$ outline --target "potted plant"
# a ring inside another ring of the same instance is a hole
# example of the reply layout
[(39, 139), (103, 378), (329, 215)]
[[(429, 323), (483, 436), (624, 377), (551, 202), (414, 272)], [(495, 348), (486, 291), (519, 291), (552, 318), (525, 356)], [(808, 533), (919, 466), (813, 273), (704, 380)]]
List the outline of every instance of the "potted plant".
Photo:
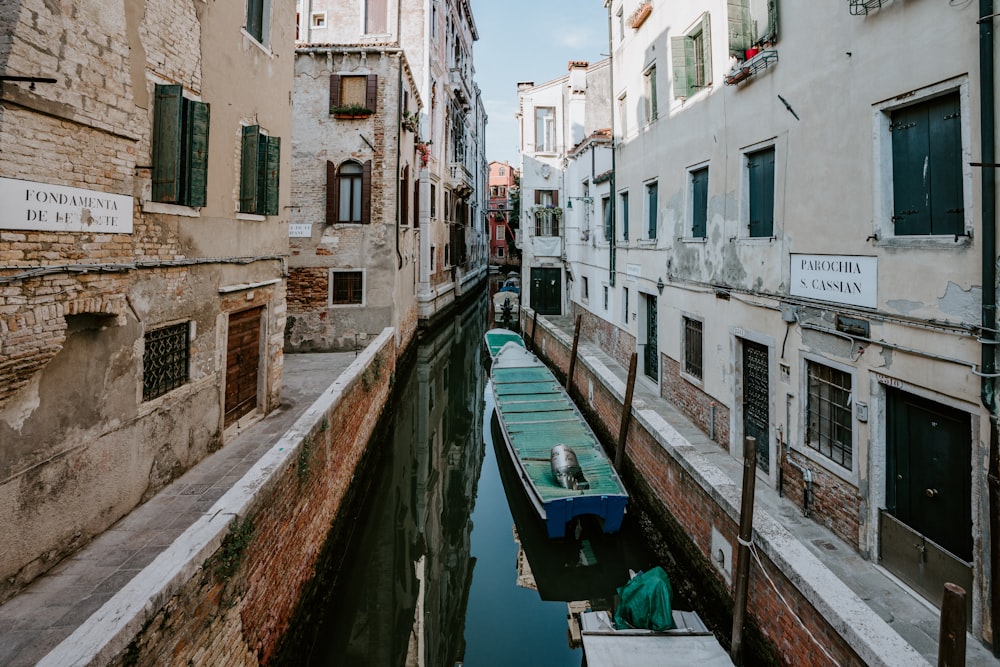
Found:
[(430, 158), (430, 146), (433, 142), (430, 140), (425, 142), (418, 140), (415, 145), (415, 147), (419, 155), (420, 163), (420, 167), (424, 168), (428, 166)]
[(372, 110), (360, 105), (352, 104), (353, 105), (332, 106), (329, 112), (337, 118), (346, 119), (367, 117), (373, 114)]
[(419, 120), (417, 112), (409, 112), (404, 110), (402, 113), (402, 117), (401, 124), (404, 129), (414, 133), (418, 132)]

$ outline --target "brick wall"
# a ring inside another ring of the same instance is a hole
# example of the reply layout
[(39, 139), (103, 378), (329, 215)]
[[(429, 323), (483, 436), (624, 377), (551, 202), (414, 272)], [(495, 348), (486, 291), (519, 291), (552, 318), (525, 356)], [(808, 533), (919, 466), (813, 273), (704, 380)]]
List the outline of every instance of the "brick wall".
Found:
[(142, 629), (108, 663), (116, 665), (208, 664), (215, 665), (258, 665), (273, 659), (306, 584), (313, 578), (315, 565), (332, 529), (345, 531), (345, 505), (356, 491), (354, 479), (366, 477), (358, 471), (377, 453), (369, 452), (369, 443), (389, 399), (398, 354), (393, 335), (383, 336), (364, 364), (351, 367), (338, 381), (344, 383), (339, 399), (316, 414), (279, 467), (263, 483), (240, 520), (247, 519), (252, 526), (237, 571), (230, 577), (219, 575), (214, 568), (227, 549), (224, 542), (178, 590), (164, 592), (162, 604), (143, 620)]
[[(862, 499), (856, 487), (833, 474), (806, 458), (793, 452), (787, 454), (799, 464), (811, 470), (812, 478), (812, 490), (808, 513), (811, 519), (828, 528), (856, 550), (860, 548), (860, 520)], [(803, 473), (782, 457), (781, 472), (783, 480), (783, 492), (790, 500), (802, 508), (806, 488)]]
[[(665, 539), (674, 558), (664, 563), (699, 611), (714, 627), (724, 644), (728, 644), (731, 628), (732, 590), (720, 573), (709, 564), (712, 528), (716, 528), (730, 544), (736, 545), (739, 519), (717, 501), (710, 486), (690, 474), (689, 469), (637, 420), (633, 418), (628, 434), (623, 477), (633, 493), (633, 500)], [(763, 571), (754, 565), (747, 607), (748, 623), (744, 644), (747, 654), (764, 663), (792, 665), (851, 665), (864, 663), (843, 637), (769, 558), (764, 549), (758, 549)], [(577, 363), (574, 387), (581, 407), (604, 442), (616, 442), (623, 400), (585, 363)], [(566, 373), (569, 355), (568, 345), (540, 322), (535, 335), (536, 349), (556, 370)], [(775, 583), (773, 587), (766, 582), (763, 572)]]
[(661, 395), (668, 400), (706, 434), (712, 434), (712, 408), (714, 402), (714, 440), (723, 449), (728, 450), (730, 439), (730, 415), (729, 408), (706, 393), (699, 387), (681, 375), (679, 362), (661, 353)]

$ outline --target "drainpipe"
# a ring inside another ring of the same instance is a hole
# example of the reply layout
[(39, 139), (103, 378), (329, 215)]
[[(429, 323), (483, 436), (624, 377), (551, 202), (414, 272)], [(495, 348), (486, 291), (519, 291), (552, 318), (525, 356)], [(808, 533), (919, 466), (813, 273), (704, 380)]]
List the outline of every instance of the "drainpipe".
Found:
[[(395, 177), (396, 187), (396, 203), (395, 246), (397, 257), (398, 271), (403, 268), (403, 259), (400, 251), (401, 197), (408, 196), (408, 192), (401, 193), (400, 181), (402, 130), (403, 92), (403, 53), (398, 53), (397, 58), (398, 80), (397, 113), (396, 158), (396, 173)], [(397, 18), (397, 33), (400, 28)]]
[[(611, 104), (611, 135), (610, 140), (611, 156), (610, 200), (609, 205), (611, 220), (609, 246), (609, 285), (615, 287), (616, 265), (616, 145), (615, 137), (614, 104)], [(614, 97), (614, 78), (613, 74), (614, 60), (612, 4), (609, 0), (606, 4), (608, 11), (609, 78), (609, 94)]]
[(980, 44), (980, 80), (982, 191), (982, 298), (981, 401), (990, 412), (990, 429), (988, 475), (990, 566), (990, 610), (993, 654), (1000, 657), (1000, 638), (998, 634), (1000, 619), (1000, 458), (997, 416), (996, 380), (993, 376), (996, 371), (996, 215), (995, 139), (994, 38), (993, 34), (994, 0), (980, 0), (979, 38)]

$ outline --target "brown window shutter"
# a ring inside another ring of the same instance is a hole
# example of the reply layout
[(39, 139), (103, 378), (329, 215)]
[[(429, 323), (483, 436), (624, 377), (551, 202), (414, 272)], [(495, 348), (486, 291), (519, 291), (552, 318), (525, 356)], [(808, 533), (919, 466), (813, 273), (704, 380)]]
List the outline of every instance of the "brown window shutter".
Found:
[(339, 191), (336, 168), (333, 162), (327, 160), (326, 167), (326, 224), (333, 224), (337, 222), (337, 218), (339, 205)]
[(371, 74), (367, 76), (366, 104), (366, 108), (373, 112), (373, 113), (377, 111), (377, 74)]
[(554, 208), (559, 206), (559, 191), (557, 190), (553, 190), (552, 192), (553, 204)]
[(331, 74), (330, 81), (329, 103), (331, 109), (340, 105), (341, 99), (341, 76), (337, 74)]
[(361, 193), (361, 224), (369, 224), (371, 221), (371, 201), (372, 161), (369, 160), (364, 163), (363, 167)]

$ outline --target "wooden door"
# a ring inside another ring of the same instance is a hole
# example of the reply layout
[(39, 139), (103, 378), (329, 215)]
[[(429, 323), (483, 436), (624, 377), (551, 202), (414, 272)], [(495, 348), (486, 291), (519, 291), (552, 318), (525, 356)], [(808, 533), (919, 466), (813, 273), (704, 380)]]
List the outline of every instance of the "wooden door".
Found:
[(227, 427), (256, 408), (257, 404), (258, 376), (260, 352), (260, 324), (263, 307), (230, 314), (227, 348), (227, 364), (225, 394), (225, 412), (224, 425)]

